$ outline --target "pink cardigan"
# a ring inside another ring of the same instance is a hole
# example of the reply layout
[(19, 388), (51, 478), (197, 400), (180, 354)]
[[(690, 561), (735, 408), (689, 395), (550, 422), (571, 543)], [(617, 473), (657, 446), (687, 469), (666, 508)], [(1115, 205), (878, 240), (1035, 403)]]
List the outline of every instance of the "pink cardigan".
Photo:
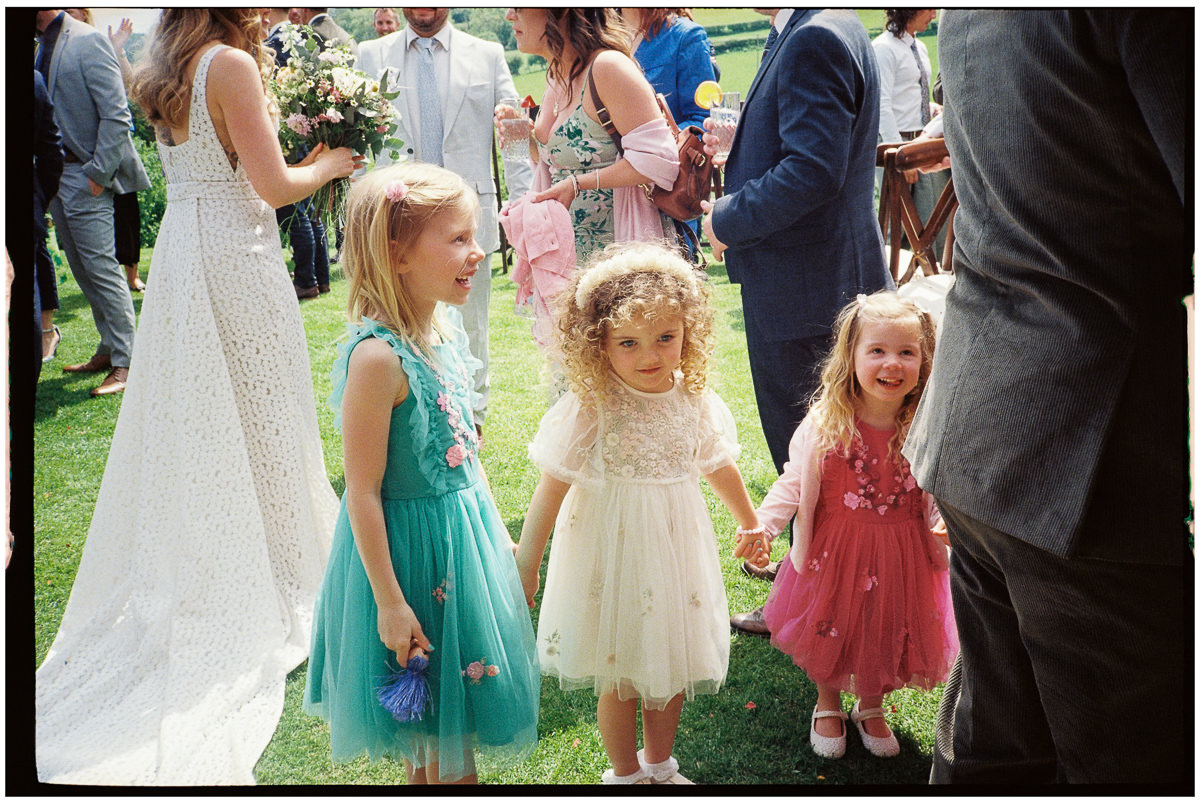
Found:
[(550, 341), (550, 315), (548, 306), (568, 284), (576, 269), (576, 256), (574, 234), (569, 213), (565, 207), (556, 201), (534, 202), (532, 190), (525, 197), (507, 202), (499, 213), (499, 220), (514, 251), (515, 259), (511, 278), (518, 286), (516, 301), (518, 307), (528, 302), (532, 305), (534, 313), (533, 334), (535, 341), (544, 348)]

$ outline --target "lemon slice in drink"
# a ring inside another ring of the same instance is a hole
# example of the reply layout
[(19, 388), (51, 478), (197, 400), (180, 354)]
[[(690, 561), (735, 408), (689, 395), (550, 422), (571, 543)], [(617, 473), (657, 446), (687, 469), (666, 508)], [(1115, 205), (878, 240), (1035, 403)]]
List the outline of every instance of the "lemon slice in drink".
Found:
[(723, 95), (723, 93), (718, 83), (711, 80), (706, 80), (699, 83), (695, 91), (694, 100), (697, 106), (706, 109), (710, 109), (719, 103)]

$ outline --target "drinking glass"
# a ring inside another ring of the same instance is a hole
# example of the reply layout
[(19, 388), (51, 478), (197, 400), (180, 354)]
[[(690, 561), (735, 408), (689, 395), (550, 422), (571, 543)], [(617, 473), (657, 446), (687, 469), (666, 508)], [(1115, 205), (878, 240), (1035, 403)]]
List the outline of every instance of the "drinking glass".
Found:
[(499, 130), (504, 143), (500, 149), (505, 160), (522, 159), (529, 161), (530, 157), (529, 146), (529, 138), (532, 131), (532, 123), (527, 111), (521, 107), (519, 99), (515, 98), (507, 98), (500, 101), (497, 107), (506, 106), (517, 112), (516, 116), (500, 118), (498, 122)]
[(719, 103), (710, 108), (710, 118), (712, 122), (712, 132), (718, 139), (716, 159), (722, 161), (728, 158), (730, 150), (740, 115), (740, 94), (736, 92), (725, 92)]

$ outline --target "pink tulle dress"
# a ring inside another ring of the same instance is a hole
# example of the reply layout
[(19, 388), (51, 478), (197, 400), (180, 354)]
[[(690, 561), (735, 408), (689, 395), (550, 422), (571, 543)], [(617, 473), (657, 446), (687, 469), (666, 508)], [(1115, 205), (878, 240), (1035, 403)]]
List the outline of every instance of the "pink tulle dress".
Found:
[[(774, 645), (792, 657), (814, 682), (864, 696), (880, 695), (907, 685), (928, 689), (945, 680), (959, 648), (951, 606), (944, 548), (929, 531), (934, 506), (917, 486), (905, 459), (890, 460), (887, 445), (894, 431), (876, 430), (858, 421), (859, 435), (846, 455), (834, 450), (817, 456), (802, 433), (807, 421), (794, 436), (790, 463), (807, 461), (815, 471), (786, 470), (776, 484), (818, 482), (815, 493), (782, 489), (784, 497), (797, 500), (795, 534), (800, 538), (812, 536), (799, 574), (785, 557), (763, 613)], [(775, 497), (776, 520), (781, 509), (775, 487), (759, 512)]]

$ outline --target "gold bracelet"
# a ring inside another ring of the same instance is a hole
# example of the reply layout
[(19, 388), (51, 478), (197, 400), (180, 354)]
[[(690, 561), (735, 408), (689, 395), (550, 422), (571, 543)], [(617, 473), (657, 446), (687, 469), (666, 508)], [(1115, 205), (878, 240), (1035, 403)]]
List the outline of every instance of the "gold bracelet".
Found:
[(573, 173), (569, 177), (573, 187), (574, 195), (578, 197), (580, 190), (579, 185), (577, 177)]

